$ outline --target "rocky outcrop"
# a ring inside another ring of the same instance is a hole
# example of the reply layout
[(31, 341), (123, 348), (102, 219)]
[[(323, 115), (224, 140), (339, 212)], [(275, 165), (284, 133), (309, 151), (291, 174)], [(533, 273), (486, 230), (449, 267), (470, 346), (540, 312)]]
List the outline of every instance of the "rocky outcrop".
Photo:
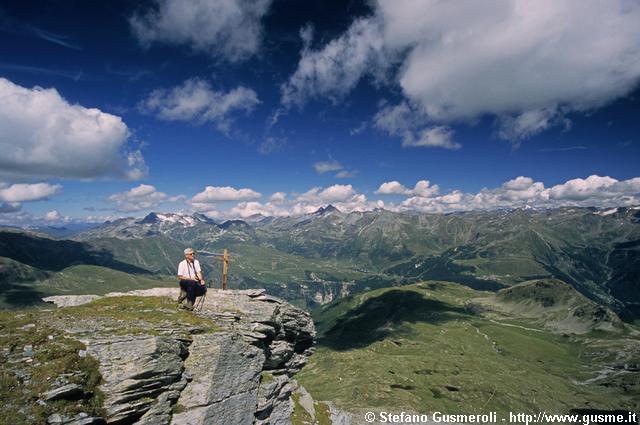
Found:
[[(229, 291), (209, 290), (200, 311), (194, 314), (205, 321), (197, 324), (164, 321), (150, 325), (145, 323), (143, 329), (128, 334), (113, 324), (92, 320), (56, 323), (86, 345), (86, 354), (98, 360), (102, 381), (100, 388), (104, 395), (105, 422), (116, 424), (261, 424), (290, 424), (293, 405), (290, 395), (298, 386), (291, 377), (300, 370), (313, 350), (315, 331), (312, 320), (306, 312), (260, 290)], [(155, 288), (148, 290), (109, 294), (105, 297), (127, 295), (177, 297), (177, 290), (170, 288)], [(80, 304), (91, 297), (63, 296), (44, 299), (60, 306)], [(167, 301), (167, 309), (176, 308), (172, 302)]]

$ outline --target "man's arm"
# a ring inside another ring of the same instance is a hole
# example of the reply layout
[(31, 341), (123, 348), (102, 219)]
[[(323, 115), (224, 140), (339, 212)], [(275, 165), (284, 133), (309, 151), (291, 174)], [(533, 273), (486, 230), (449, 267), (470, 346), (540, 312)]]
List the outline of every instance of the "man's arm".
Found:
[(182, 262), (179, 264), (177, 276), (179, 280), (195, 281), (197, 280), (184, 272), (188, 271), (186, 263)]
[(205, 281), (202, 273), (201, 268), (199, 261), (196, 263), (195, 263), (197, 267), (196, 272), (196, 276), (197, 274), (200, 283), (204, 283)]

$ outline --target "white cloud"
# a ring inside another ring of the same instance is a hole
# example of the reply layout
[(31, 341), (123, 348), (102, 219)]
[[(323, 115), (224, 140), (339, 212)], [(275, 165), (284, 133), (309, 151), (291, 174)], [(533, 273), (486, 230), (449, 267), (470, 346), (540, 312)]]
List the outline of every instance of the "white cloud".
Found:
[(402, 195), (407, 196), (430, 197), (437, 195), (439, 191), (439, 185), (433, 185), (427, 180), (419, 180), (413, 189), (408, 189), (397, 181), (393, 181), (382, 183), (376, 191), (375, 194), (388, 195)]
[(286, 199), (286, 194), (283, 192), (276, 192), (272, 194), (269, 200), (270, 202), (274, 204), (278, 204), (283, 203)]
[(192, 122), (198, 124), (213, 122), (221, 132), (228, 133), (231, 125), (230, 115), (236, 111), (251, 112), (260, 102), (255, 91), (246, 87), (240, 86), (228, 92), (217, 91), (213, 90), (207, 81), (196, 78), (186, 80), (183, 84), (170, 89), (157, 89), (151, 92), (149, 96), (139, 104), (139, 108), (142, 112), (154, 115), (161, 120)]
[(356, 195), (352, 185), (334, 185), (324, 189), (317, 187), (311, 189), (303, 194), (299, 195), (296, 200), (302, 202), (318, 204), (322, 204), (334, 202), (345, 201)]
[(424, 126), (426, 123), (425, 117), (413, 111), (408, 102), (401, 102), (396, 105), (383, 105), (373, 118), (374, 126), (378, 129), (387, 131), (389, 134), (398, 136), (403, 134), (408, 130), (412, 130)]
[(635, 178), (623, 181), (619, 181), (610, 177), (604, 177), (593, 175), (583, 179), (578, 178), (570, 180), (563, 184), (554, 186), (549, 191), (549, 198), (557, 200), (580, 201), (585, 201), (607, 199), (613, 199), (627, 197), (636, 197), (640, 195), (640, 177)]
[[(251, 189), (237, 189), (230, 187), (208, 187), (188, 201), (192, 208), (214, 219), (245, 218), (258, 214), (265, 216), (280, 217), (308, 214), (330, 204), (344, 213), (373, 210), (377, 208), (385, 208), (392, 211), (417, 211), (433, 213), (445, 213), (457, 211), (488, 210), (499, 208), (514, 208), (528, 206), (550, 208), (565, 206), (587, 206), (604, 207), (640, 205), (640, 177), (620, 181), (614, 178), (593, 175), (583, 179), (574, 179), (548, 188), (541, 182), (526, 176), (519, 176), (493, 188), (484, 188), (476, 192), (466, 192), (458, 188), (442, 194), (438, 185), (426, 180), (418, 180), (412, 189), (396, 181), (383, 182), (376, 191), (376, 195), (399, 195), (406, 198), (398, 203), (386, 203), (381, 200), (369, 199), (350, 185), (334, 185), (326, 187), (314, 187), (301, 194), (274, 192), (266, 203), (254, 201), (262, 195)], [(153, 186), (141, 185), (121, 194), (114, 195), (112, 201), (120, 201), (122, 211), (135, 211), (159, 201), (163, 202), (185, 197), (170, 197), (157, 191)], [(25, 215), (7, 205), (7, 210), (0, 222), (7, 222), (6, 216), (21, 217)], [(219, 203), (237, 201), (232, 206), (219, 209)], [(4, 207), (0, 205), (0, 213)]]
[(430, 181), (425, 180), (421, 180), (416, 183), (414, 188), (411, 192), (411, 194), (423, 197), (428, 197), (433, 196), (438, 194), (439, 190), (439, 185), (431, 185)]
[(514, 116), (507, 115), (502, 117), (498, 120), (499, 124), (498, 136), (503, 139), (517, 141), (528, 138), (536, 134), (560, 123), (564, 123), (566, 129), (570, 129), (571, 123), (568, 119), (564, 118), (560, 109), (554, 106), (550, 108), (543, 108), (525, 111)]
[(62, 217), (58, 210), (53, 210), (46, 213), (44, 218), (48, 221), (59, 221)]
[(378, 189), (375, 193), (378, 194), (388, 195), (397, 194), (402, 195), (406, 195), (411, 191), (397, 181), (392, 181), (390, 182), (386, 182), (381, 184)]
[(252, 200), (262, 197), (260, 193), (248, 188), (236, 189), (228, 186), (222, 187), (207, 186), (205, 190), (193, 196), (191, 202), (194, 207), (199, 210), (206, 210), (211, 208), (210, 204), (218, 202)]
[(290, 78), (281, 88), (281, 99), (284, 107), (301, 106), (310, 98), (327, 97), (335, 101), (355, 87), (361, 77), (373, 64), (380, 57), (383, 46), (383, 41), (377, 24), (368, 19), (360, 19), (355, 21), (344, 35), (330, 42), (323, 48), (319, 50), (309, 50), (310, 37), (304, 38), (305, 44), (296, 70)]
[(263, 204), (259, 202), (252, 201), (250, 202), (243, 202), (239, 203), (228, 211), (227, 215), (230, 217), (235, 217), (246, 218), (257, 214), (265, 216), (280, 217), (290, 215), (288, 211), (284, 209), (272, 202), (270, 202)]
[(315, 187), (302, 194), (297, 196), (287, 205), (281, 207), (287, 210), (290, 215), (298, 215), (311, 213), (330, 204), (336, 207), (342, 212), (365, 211), (383, 207), (385, 202), (379, 201), (369, 201), (364, 194), (357, 193), (352, 185), (333, 185), (325, 188)]
[(131, 151), (126, 143), (131, 133), (120, 117), (103, 112), (98, 109), (68, 103), (54, 88), (46, 89), (35, 87), (31, 89), (19, 86), (4, 78), (0, 79), (0, 174), (12, 177), (54, 177), (87, 179), (101, 177), (111, 177), (131, 179), (139, 178), (148, 172), (140, 151)]
[[(547, 189), (542, 182), (536, 182), (531, 177), (520, 176), (504, 183), (499, 187), (492, 189), (485, 188), (476, 193), (468, 193), (458, 190), (445, 194), (431, 197), (413, 196), (405, 200), (400, 204), (389, 208), (397, 210), (417, 210), (427, 212), (440, 213), (456, 211), (463, 211), (531, 206), (544, 207), (577, 206), (589, 206), (602, 207), (635, 205), (640, 204), (640, 177), (619, 181), (613, 178), (593, 175), (583, 179), (574, 179)], [(382, 184), (379, 190), (381, 192), (384, 186), (385, 192), (399, 193), (406, 189), (396, 181)]]
[(595, 0), (540, 1), (534, 4), (525, 0), (493, 0), (485, 2), (420, 0), (377, 0), (371, 17), (356, 19), (344, 34), (315, 51), (305, 47), (296, 70), (282, 89), (282, 104), (299, 106), (309, 99), (321, 96), (334, 100), (351, 91), (363, 77), (372, 76), (378, 80), (387, 73), (386, 83), (400, 88), (407, 102), (415, 106), (416, 112), (432, 126), (473, 121), (486, 115), (496, 117), (500, 127), (496, 133), (501, 137), (518, 141), (558, 124), (568, 125), (567, 114), (595, 109), (631, 92), (637, 85), (640, 74), (640, 26), (640, 3), (626, 0), (599, 1)]
[(0, 184), (0, 201), (10, 203), (17, 203), (33, 201), (45, 200), (59, 193), (62, 189), (62, 185), (53, 185), (46, 183), (24, 184), (23, 183), (10, 185), (6, 184)]
[(25, 183), (12, 184), (0, 183), (0, 214), (6, 214), (17, 213), (21, 211), (23, 202), (28, 202), (46, 200), (59, 193), (62, 189), (61, 185), (54, 185), (47, 183), (23, 184)]
[(324, 202), (333, 202), (344, 201), (352, 197), (356, 193), (353, 189), (352, 185), (334, 185), (325, 189), (318, 193), (318, 198)]
[(402, 138), (402, 147), (440, 147), (453, 150), (458, 149), (463, 146), (453, 140), (454, 131), (447, 126), (436, 126), (428, 127), (428, 121), (425, 115), (416, 110), (416, 106), (412, 106), (407, 102), (403, 101), (396, 105), (383, 105), (376, 114), (373, 119), (375, 128), (385, 131), (391, 135)]
[(157, 190), (153, 185), (142, 184), (127, 191), (112, 195), (108, 198), (111, 202), (115, 202), (117, 211), (127, 212), (138, 211), (156, 208), (161, 203), (165, 201), (170, 200), (168, 195)]
[(234, 62), (246, 59), (258, 52), (262, 41), (263, 30), (261, 20), (269, 10), (272, 0), (156, 0), (154, 8), (131, 17), (130, 22), (133, 31), (142, 45), (148, 46), (155, 42), (178, 45), (186, 44), (196, 51), (203, 52), (213, 57), (225, 59)]
[(453, 130), (446, 126), (436, 126), (422, 130), (417, 137), (409, 132), (404, 134), (402, 146), (405, 147), (440, 147), (448, 149), (459, 149), (462, 145), (454, 141), (453, 140)]
[(318, 174), (323, 174), (329, 172), (341, 170), (343, 169), (343, 165), (337, 161), (332, 159), (332, 160), (316, 162), (313, 166), (315, 170)]

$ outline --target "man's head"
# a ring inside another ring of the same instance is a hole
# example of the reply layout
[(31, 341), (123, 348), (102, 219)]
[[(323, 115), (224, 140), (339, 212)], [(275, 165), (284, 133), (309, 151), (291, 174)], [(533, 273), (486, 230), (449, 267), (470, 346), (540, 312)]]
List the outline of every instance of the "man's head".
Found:
[(195, 253), (193, 249), (192, 248), (188, 248), (184, 250), (184, 252), (185, 258), (188, 260), (193, 260)]

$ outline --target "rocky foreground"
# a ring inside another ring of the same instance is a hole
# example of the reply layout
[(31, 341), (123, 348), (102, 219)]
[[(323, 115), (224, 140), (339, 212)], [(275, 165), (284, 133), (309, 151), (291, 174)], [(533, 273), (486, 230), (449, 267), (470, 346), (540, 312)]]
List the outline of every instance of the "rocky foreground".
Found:
[[(98, 296), (58, 296), (44, 299), (62, 308), (60, 313), (52, 317), (48, 325), (63, 330), (66, 337), (80, 341), (86, 348), (79, 353), (97, 360), (101, 379), (98, 389), (102, 394), (102, 417), (83, 415), (72, 418), (59, 414), (48, 415), (48, 423), (182, 424), (290, 424), (295, 402), (291, 397), (298, 385), (291, 377), (301, 369), (314, 349), (315, 330), (312, 319), (306, 312), (260, 290), (228, 291), (210, 290), (195, 320), (167, 320), (165, 316), (155, 317), (155, 313), (185, 317), (191, 313), (175, 312), (176, 289), (156, 288), (123, 294), (115, 293), (98, 300)], [(78, 385), (58, 379), (58, 387), (49, 388), (49, 395), (61, 400), (79, 389)], [(141, 297), (164, 297), (150, 308)], [(129, 304), (131, 309), (140, 309), (131, 316), (125, 308), (114, 313), (120, 304)], [(72, 314), (75, 309), (82, 309), (83, 314)], [(148, 309), (149, 319), (143, 315)]]

